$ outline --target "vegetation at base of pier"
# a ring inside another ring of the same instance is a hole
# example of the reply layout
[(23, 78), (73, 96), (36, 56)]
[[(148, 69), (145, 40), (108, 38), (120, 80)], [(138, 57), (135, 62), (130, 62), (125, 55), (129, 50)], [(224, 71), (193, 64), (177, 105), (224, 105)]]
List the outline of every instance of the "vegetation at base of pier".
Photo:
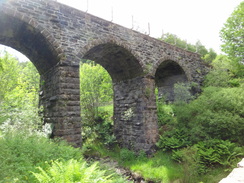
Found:
[(18, 123), (17, 128), (7, 129), (2, 129), (0, 139), (0, 160), (1, 164), (0, 169), (1, 172), (0, 177), (0, 182), (28, 182), (32, 183), (37, 182), (43, 183), (44, 182), (49, 183), (72, 182), (111, 183), (126, 182), (122, 177), (116, 175), (114, 171), (102, 169), (98, 162), (87, 162), (83, 159), (82, 152), (80, 149), (72, 147), (65, 142), (57, 139), (55, 141), (47, 138), (43, 132), (31, 129), (18, 129)]
[(112, 82), (107, 72), (99, 65), (89, 61), (80, 65), (81, 77), (81, 97), (83, 120), (83, 137), (84, 145), (82, 149), (76, 149), (59, 139), (53, 140), (47, 138), (48, 128), (41, 128), (41, 119), (39, 115), (38, 102), (39, 76), (31, 62), (19, 62), (7, 52), (1, 52), (0, 57), (0, 168), (0, 182), (118, 182), (125, 182), (125, 180), (107, 168), (96, 162), (84, 160), (87, 158), (91, 159), (95, 157), (103, 158), (107, 157), (118, 162), (119, 166), (129, 169), (145, 179), (157, 182), (180, 182), (184, 183), (199, 182), (217, 182), (228, 174), (244, 154), (244, 109), (243, 42), (239, 38), (243, 33), (243, 11), (244, 3), (242, 2), (235, 10), (222, 29), (221, 36), (224, 42), (223, 51), (228, 55), (218, 55), (211, 49), (207, 50), (199, 41), (196, 45), (185, 44), (181, 39), (167, 33), (162, 40), (191, 51), (198, 51), (202, 57), (211, 67), (210, 71), (206, 77), (201, 95), (195, 97), (191, 96), (189, 85), (177, 83), (174, 88), (176, 101), (171, 103), (165, 101), (166, 95), (157, 100), (158, 118), (160, 137), (156, 145), (158, 150), (149, 157), (143, 152), (134, 152), (118, 147), (113, 131), (113, 107), (111, 103), (113, 99)]

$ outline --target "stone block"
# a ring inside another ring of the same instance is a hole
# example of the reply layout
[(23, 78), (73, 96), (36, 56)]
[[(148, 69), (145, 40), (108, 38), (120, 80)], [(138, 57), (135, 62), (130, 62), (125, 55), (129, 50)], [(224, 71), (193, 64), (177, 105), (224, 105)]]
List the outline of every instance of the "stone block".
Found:
[[(93, 60), (102, 65), (110, 74), (112, 78), (114, 86), (114, 119), (116, 135), (122, 142), (125, 146), (132, 147), (136, 150), (143, 150), (147, 151), (154, 145), (157, 134), (157, 115), (154, 92), (155, 85), (165, 88), (168, 83), (171, 87), (168, 91), (172, 93), (172, 87), (175, 82), (184, 80), (197, 82), (201, 85), (205, 72), (205, 67), (201, 61), (200, 55), (193, 53), (124, 27), (105, 20), (74, 8), (63, 5), (55, 1), (45, 0), (31, 0), (15, 1), (13, 0), (0, 3), (0, 30), (1, 43), (23, 51), (32, 61), (41, 75), (41, 88), (42, 94), (40, 98), (40, 103), (44, 108), (45, 121), (54, 123), (58, 131), (55, 131), (54, 135), (59, 136), (63, 136), (67, 141), (79, 144), (81, 143), (80, 128), (80, 95), (79, 86), (80, 82), (79, 73), (79, 66), (81, 59), (88, 59)], [(133, 112), (128, 119), (122, 118), (129, 109)], [(4, 33), (10, 30), (14, 33), (9, 37)], [(201, 71), (196, 73), (197, 70)]]

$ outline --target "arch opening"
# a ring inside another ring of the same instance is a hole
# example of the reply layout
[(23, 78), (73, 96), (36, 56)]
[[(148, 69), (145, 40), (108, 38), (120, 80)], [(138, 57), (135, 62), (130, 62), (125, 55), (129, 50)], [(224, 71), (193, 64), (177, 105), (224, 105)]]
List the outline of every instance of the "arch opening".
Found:
[(41, 125), (41, 119), (39, 115), (39, 82), (40, 76), (33, 63), (29, 61), (26, 57), (16, 50), (0, 45), (0, 95), (0, 125), (14, 128), (22, 130), (31, 129), (35, 129)]
[(89, 143), (98, 141), (103, 144), (107, 146), (111, 146), (115, 144), (115, 139), (113, 133), (113, 95), (112, 80), (109, 74), (101, 65), (89, 60), (84, 60), (80, 64), (80, 104), (81, 108), (82, 128), (82, 139), (83, 143)]
[(2, 44), (11, 47), (27, 56), (32, 62), (35, 66), (40, 74), (45, 73), (49, 69), (56, 65), (59, 61), (57, 52), (53, 49), (50, 43), (47, 39), (38, 29), (18, 18), (8, 15), (1, 13), (0, 20), (0, 44)]
[[(52, 126), (51, 137), (61, 137), (73, 145), (77, 147), (81, 145), (80, 107), (79, 94), (74, 92), (74, 88), (79, 92), (78, 72), (78, 68), (63, 64), (58, 64), (61, 60), (62, 48), (57, 48), (57, 44), (53, 36), (37, 22), (27, 17), (16, 16), (4, 11), (0, 11), (0, 44), (8, 46), (24, 54), (34, 65), (40, 75), (40, 90), (38, 98), (39, 98), (39, 106), (41, 110), (41, 115), (43, 118), (41, 123)], [(75, 82), (74, 83), (66, 82), (71, 80)]]
[(113, 82), (117, 82), (126, 80), (138, 77), (143, 75), (143, 70), (138, 60), (126, 49), (113, 43), (107, 43), (105, 44), (101, 44), (92, 48), (84, 55), (83, 59), (87, 59), (92, 60), (101, 65), (106, 69), (111, 76)]
[(175, 97), (174, 94), (174, 85), (177, 83), (187, 83), (188, 81), (188, 79), (184, 71), (181, 66), (177, 63), (173, 61), (169, 60), (162, 62), (159, 66), (156, 72), (155, 77), (156, 86), (158, 90), (158, 97), (160, 98), (164, 97), (166, 102), (173, 102)]
[(147, 150), (151, 148), (152, 144), (145, 140), (146, 136), (145, 127), (146, 129), (146, 120), (143, 116), (144, 114), (143, 112), (145, 108), (144, 99), (144, 89), (146, 81), (145, 80), (143, 70), (137, 58), (128, 50), (123, 47), (118, 45), (114, 43), (107, 43), (103, 44), (100, 44), (90, 49), (82, 58), (92, 60), (100, 65), (105, 68), (111, 77), (112, 81), (113, 91), (113, 130), (114, 134), (119, 145), (130, 149), (137, 150), (142, 149)]

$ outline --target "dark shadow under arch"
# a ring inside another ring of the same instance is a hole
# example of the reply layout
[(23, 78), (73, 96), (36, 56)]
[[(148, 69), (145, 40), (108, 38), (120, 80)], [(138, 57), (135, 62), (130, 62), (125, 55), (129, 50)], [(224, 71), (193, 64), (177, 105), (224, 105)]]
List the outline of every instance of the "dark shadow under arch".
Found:
[(138, 77), (143, 75), (143, 70), (138, 60), (126, 49), (121, 46), (116, 45), (115, 43), (104, 43), (106, 44), (101, 44), (94, 47), (89, 50), (83, 57), (83, 59), (87, 59), (92, 60), (103, 66), (108, 72), (111, 76), (113, 82), (117, 82), (126, 80)]
[(179, 64), (175, 62), (170, 60), (167, 60), (161, 63), (156, 71), (155, 78), (156, 85), (158, 89), (158, 92), (159, 96), (165, 96), (166, 101), (174, 101), (174, 84), (176, 84), (178, 82), (184, 82), (182, 83), (188, 82), (188, 79), (183, 69)]
[(58, 58), (58, 54), (47, 39), (41, 32), (41, 31), (34, 27), (30, 24), (16, 17), (0, 12), (0, 44), (2, 44), (13, 48), (25, 55), (30, 59), (37, 69), (40, 74), (44, 73), (51, 68), (57, 64), (59, 60)]

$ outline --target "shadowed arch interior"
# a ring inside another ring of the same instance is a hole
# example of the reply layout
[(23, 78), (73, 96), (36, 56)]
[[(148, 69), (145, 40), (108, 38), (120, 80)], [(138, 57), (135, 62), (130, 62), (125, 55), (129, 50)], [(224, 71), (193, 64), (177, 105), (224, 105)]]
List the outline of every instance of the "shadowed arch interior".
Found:
[(56, 52), (51, 48), (50, 44), (44, 36), (36, 29), (34, 27), (19, 19), (2, 13), (0, 17), (0, 44), (12, 47), (25, 55), (31, 60), (36, 67), (40, 74), (44, 73), (58, 63), (58, 58)]
[(83, 59), (87, 59), (92, 60), (103, 66), (108, 72), (111, 76), (113, 82), (116, 82), (131, 79), (143, 75), (143, 70), (139, 62), (129, 51), (122, 47), (112, 43), (108, 43), (106, 44), (101, 44), (92, 48), (84, 55)]
[(174, 99), (174, 91), (173, 93), (174, 85), (178, 82), (187, 82), (188, 80), (186, 75), (184, 71), (181, 66), (177, 63), (173, 61), (169, 60), (168, 60), (161, 63), (158, 68), (155, 75), (155, 79), (156, 85), (158, 88), (159, 95), (164, 95), (166, 98), (166, 100), (173, 101)]

